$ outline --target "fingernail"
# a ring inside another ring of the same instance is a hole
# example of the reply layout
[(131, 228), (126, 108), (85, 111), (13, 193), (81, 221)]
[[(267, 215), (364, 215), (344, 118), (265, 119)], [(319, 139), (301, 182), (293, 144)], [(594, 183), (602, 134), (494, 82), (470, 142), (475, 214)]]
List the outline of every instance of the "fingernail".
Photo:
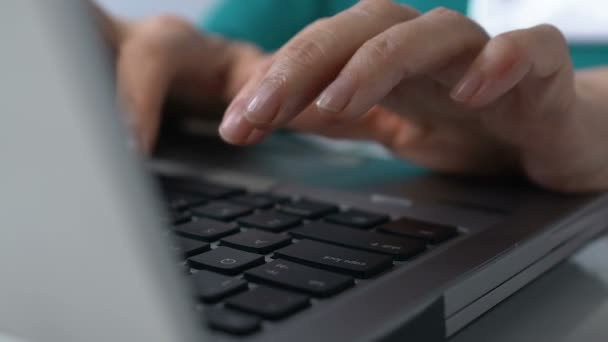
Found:
[(481, 87), (483, 82), (483, 75), (480, 71), (476, 70), (472, 70), (464, 76), (462, 80), (455, 86), (450, 95), (453, 100), (460, 102), (464, 102), (468, 101), (474, 97)]
[(319, 97), (316, 102), (316, 106), (320, 109), (324, 111), (335, 113), (341, 112), (345, 109), (353, 95), (355, 88), (352, 78), (344, 74), (341, 75), (328, 86)]
[(270, 124), (276, 116), (279, 104), (279, 97), (278, 86), (275, 82), (263, 81), (253, 97), (248, 103), (246, 107), (245, 116), (247, 120), (254, 124)]
[(244, 120), (243, 116), (237, 113), (233, 112), (227, 114), (225, 119), (220, 126), (219, 131), (223, 139), (230, 143), (235, 144), (239, 144), (243, 142), (247, 139), (251, 132), (250, 128)]

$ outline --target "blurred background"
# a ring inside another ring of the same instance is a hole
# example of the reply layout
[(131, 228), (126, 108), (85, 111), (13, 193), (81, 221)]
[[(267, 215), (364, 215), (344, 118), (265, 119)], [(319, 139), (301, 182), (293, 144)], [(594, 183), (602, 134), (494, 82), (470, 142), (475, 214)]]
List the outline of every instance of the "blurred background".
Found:
[(119, 15), (130, 18), (139, 18), (162, 13), (168, 13), (181, 15), (192, 20), (196, 20), (209, 11), (219, 0), (127, 0), (95, 0), (101, 5), (113, 13)]

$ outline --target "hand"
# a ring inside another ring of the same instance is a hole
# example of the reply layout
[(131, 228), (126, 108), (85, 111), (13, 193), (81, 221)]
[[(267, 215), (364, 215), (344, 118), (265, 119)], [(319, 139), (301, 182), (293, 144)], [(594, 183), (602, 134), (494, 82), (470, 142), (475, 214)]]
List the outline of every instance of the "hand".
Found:
[(95, 14), (102, 29), (103, 34), (116, 56), (116, 65), (119, 94), (129, 113), (128, 121), (143, 152), (150, 152), (155, 142), (163, 105), (170, 95), (180, 101), (189, 103), (210, 100), (229, 102), (265, 59), (261, 52), (255, 47), (239, 43), (229, 42), (220, 38), (202, 34), (191, 24), (185, 20), (176, 17), (166, 16), (157, 17), (135, 22), (129, 22), (110, 17), (98, 7), (94, 7)]
[(439, 8), (423, 15), (411, 8), (388, 1), (363, 1), (334, 17), (317, 21), (294, 38), (276, 54), (264, 75), (251, 79), (234, 100), (225, 116), (220, 132), (227, 142), (246, 145), (258, 142), (275, 129), (284, 126), (339, 138), (376, 140), (386, 145), (399, 156), (441, 172), (472, 174), (521, 172), (540, 185), (561, 191), (588, 191), (608, 188), (608, 162), (605, 137), (608, 132), (608, 116), (588, 115), (577, 92), (574, 73), (566, 41), (556, 28), (546, 25), (506, 33), (491, 39), (476, 23), (455, 11)]

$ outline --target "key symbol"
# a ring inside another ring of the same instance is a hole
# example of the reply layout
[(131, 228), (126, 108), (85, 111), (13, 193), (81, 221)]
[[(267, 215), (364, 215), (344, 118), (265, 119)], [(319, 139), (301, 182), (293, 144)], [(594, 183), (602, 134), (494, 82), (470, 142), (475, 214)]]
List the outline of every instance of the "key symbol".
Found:
[(221, 264), (226, 265), (231, 265), (236, 263), (237, 261), (235, 259), (227, 258), (226, 259), (222, 259), (220, 262)]

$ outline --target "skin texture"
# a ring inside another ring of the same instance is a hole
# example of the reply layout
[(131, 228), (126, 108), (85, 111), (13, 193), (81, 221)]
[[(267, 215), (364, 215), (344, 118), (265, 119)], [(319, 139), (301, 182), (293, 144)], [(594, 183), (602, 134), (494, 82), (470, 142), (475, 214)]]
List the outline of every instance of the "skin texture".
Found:
[(546, 25), (510, 32), (491, 38), (473, 21), (449, 9), (439, 8), (423, 15), (414, 9), (385, 0), (364, 0), (336, 16), (314, 22), (272, 56), (265, 56), (253, 47), (203, 35), (180, 19), (163, 17), (135, 23), (126, 23), (108, 17), (97, 9), (108, 39), (116, 49), (119, 87), (133, 114), (133, 125), (146, 152), (152, 147), (158, 125), (162, 101), (169, 95), (179, 97), (218, 96), (230, 103), (219, 131), (226, 142), (238, 145), (254, 145), (277, 129), (285, 127), (332, 137), (377, 141), (387, 146), (397, 155), (437, 171), (458, 174), (523, 174), (534, 182), (549, 189), (567, 192), (608, 190), (608, 69), (594, 69), (575, 73), (563, 35), (554, 27)]

